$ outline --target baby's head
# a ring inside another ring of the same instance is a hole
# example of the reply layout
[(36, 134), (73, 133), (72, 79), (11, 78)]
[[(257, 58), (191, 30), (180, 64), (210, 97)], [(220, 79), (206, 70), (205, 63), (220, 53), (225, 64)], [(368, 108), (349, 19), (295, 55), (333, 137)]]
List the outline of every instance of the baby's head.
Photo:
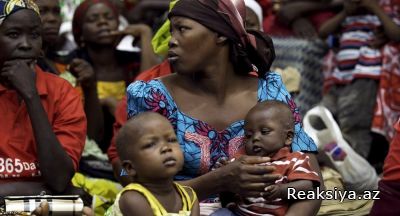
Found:
[(258, 104), (252, 108), (246, 116), (244, 125), (246, 141), (245, 144), (246, 153), (249, 155), (266, 156), (272, 157), (278, 150), (286, 146), (289, 147), (292, 142), (294, 134), (294, 119), (291, 111), (287, 104), (279, 101), (265, 101)]
[(135, 181), (140, 182), (146, 181), (145, 182), (170, 179), (178, 173), (182, 168), (184, 159), (174, 129), (168, 120), (160, 114), (153, 112), (144, 112), (133, 117), (122, 127), (118, 134), (116, 142), (117, 144), (117, 150), (122, 163), (123, 167), (129, 175), (134, 177)]

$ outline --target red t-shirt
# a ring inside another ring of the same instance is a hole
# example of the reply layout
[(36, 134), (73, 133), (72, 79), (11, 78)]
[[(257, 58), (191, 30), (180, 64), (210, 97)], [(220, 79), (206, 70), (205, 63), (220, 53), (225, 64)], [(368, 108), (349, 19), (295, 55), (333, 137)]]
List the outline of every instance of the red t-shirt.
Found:
[[(120, 160), (119, 159), (116, 148), (116, 135), (117, 135), (120, 128), (124, 125), (127, 120), (127, 100), (125, 95), (119, 103), (118, 104), (115, 113), (115, 122), (113, 125), (113, 137), (111, 141), (111, 144), (107, 152), (108, 157), (111, 163), (112, 163), (116, 160)], [(140, 80), (147, 81), (166, 75), (171, 74), (172, 71), (169, 63), (166, 59), (160, 64), (155, 66), (139, 74), (135, 79), (136, 80)]]
[[(304, 153), (300, 152), (292, 152), (291, 154), (289, 147), (282, 147), (271, 159), (272, 162), (268, 162), (263, 165), (273, 166), (277, 169), (271, 174), (278, 174), (282, 176), (281, 178), (275, 181), (275, 184), (284, 184), (298, 180), (309, 180), (318, 186), (320, 183), (320, 179), (317, 173), (312, 169), (309, 161), (309, 157)], [(246, 215), (250, 216), (263, 215), (285, 215), (288, 209), (289, 205), (288, 201), (280, 198), (272, 201), (267, 201), (260, 197), (256, 198), (246, 198), (246, 202), (243, 198), (239, 203), (237, 211), (238, 215)]]
[[(7, 89), (0, 84), (0, 114), (1, 118), (0, 135), (0, 177), (1, 181), (15, 181), (15, 179), (30, 179), (39, 177), (41, 175), (38, 167), (37, 150), (33, 131), (25, 103), (19, 103), (18, 99), (18, 95), (16, 91)], [(71, 85), (65, 80), (53, 74), (43, 72), (39, 67), (36, 67), (36, 85), (43, 107), (47, 114), (48, 119), (57, 138), (66, 152), (72, 160), (75, 169), (77, 169), (84, 146), (86, 135), (86, 119), (82, 103), (80, 97)]]
[(400, 179), (400, 118), (395, 125), (394, 127), (396, 131), (396, 133), (394, 137), (391, 142), (389, 151), (384, 163), (383, 172), (383, 180), (392, 181), (399, 181)]

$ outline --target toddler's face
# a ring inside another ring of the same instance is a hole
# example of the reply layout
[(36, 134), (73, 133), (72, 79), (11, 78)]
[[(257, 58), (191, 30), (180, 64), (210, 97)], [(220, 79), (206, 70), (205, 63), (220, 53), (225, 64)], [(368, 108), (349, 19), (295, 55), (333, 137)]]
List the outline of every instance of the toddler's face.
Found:
[(143, 123), (142, 127), (136, 132), (134, 142), (132, 149), (132, 156), (131, 160), (133, 163), (136, 174), (136, 178), (140, 181), (144, 181), (162, 179), (169, 179), (176, 175), (182, 168), (184, 159), (183, 158), (183, 154), (178, 143), (175, 132), (168, 120), (160, 118), (151, 118)]
[(280, 149), (286, 145), (287, 141), (287, 130), (284, 126), (279, 119), (279, 115), (271, 109), (265, 110), (256, 110), (252, 111), (246, 116), (244, 128), (245, 130), (245, 144), (246, 154), (251, 155), (263, 156), (267, 156), (271, 157)]

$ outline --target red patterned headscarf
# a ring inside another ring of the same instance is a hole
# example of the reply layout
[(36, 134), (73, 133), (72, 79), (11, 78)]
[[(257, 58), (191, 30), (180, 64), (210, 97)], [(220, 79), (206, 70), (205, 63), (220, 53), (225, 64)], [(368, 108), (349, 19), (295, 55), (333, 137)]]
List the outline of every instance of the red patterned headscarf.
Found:
[(232, 49), (232, 53), (234, 60), (234, 64), (240, 68), (240, 73), (247, 73), (254, 69), (254, 65), (260, 76), (269, 71), (270, 67), (275, 56), (272, 41), (266, 34), (258, 31), (247, 32), (245, 29), (246, 8), (243, 0), (179, 0), (169, 14), (169, 18), (176, 16), (180, 16), (189, 18), (203, 25), (213, 31), (225, 36), (231, 41)]
[(89, 8), (94, 5), (100, 3), (102, 3), (109, 7), (113, 11), (116, 18), (118, 20), (119, 13), (118, 10), (113, 3), (112, 3), (108, 0), (85, 0), (77, 7), (74, 13), (72, 24), (73, 35), (76, 43), (79, 45), (81, 44), (82, 29), (84, 21), (85, 16)]

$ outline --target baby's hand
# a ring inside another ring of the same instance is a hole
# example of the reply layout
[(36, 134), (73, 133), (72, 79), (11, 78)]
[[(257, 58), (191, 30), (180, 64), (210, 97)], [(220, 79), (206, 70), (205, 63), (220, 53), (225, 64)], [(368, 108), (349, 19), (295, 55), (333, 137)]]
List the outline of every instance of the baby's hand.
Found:
[(278, 198), (282, 198), (283, 193), (282, 193), (280, 185), (274, 184), (275, 185), (271, 185), (265, 188), (265, 192), (263, 194), (263, 198), (270, 201), (274, 200)]

